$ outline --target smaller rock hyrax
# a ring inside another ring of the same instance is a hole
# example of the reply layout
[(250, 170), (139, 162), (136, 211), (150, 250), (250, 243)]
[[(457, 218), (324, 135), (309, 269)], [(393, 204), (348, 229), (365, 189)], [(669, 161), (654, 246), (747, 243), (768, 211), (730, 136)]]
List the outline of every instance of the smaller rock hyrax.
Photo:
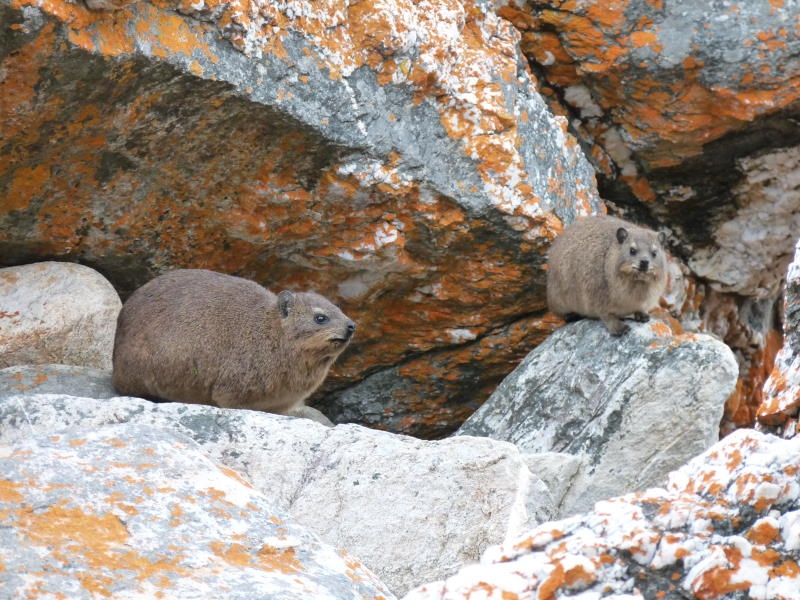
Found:
[(157, 277), (134, 292), (123, 306), (118, 319), (113, 355), (113, 385), (119, 393), (138, 397), (233, 408), (243, 408), (285, 414), (298, 407), (323, 381), (334, 361), (349, 343), (355, 330), (355, 324), (327, 299), (315, 293), (282, 291), (277, 296), (254, 282), (237, 277), (200, 269), (174, 270)]
[(666, 286), (667, 279), (664, 235), (614, 217), (606, 216), (594, 216), (579, 219), (565, 229), (554, 241), (550, 248), (547, 276), (547, 300), (551, 311), (565, 318), (583, 317), (600, 318), (612, 335), (619, 336), (629, 328), (621, 319), (632, 314), (637, 321), (649, 321), (648, 312), (657, 306)]

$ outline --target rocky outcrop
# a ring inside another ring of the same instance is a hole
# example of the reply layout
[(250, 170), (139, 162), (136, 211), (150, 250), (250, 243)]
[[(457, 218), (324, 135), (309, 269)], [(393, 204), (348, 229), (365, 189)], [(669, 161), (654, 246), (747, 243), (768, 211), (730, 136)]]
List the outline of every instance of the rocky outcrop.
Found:
[(612, 337), (600, 321), (585, 319), (561, 328), (540, 345), (501, 383), (489, 399), (460, 427), (458, 434), (481, 435), (512, 442), (524, 451), (534, 453), (557, 452), (578, 456), (581, 466), (567, 479), (568, 488), (560, 503), (561, 516), (591, 509), (596, 501), (662, 484), (666, 475), (718, 441), (720, 420), (726, 399), (735, 389), (738, 372), (737, 361), (728, 347), (710, 336), (670, 330), (670, 321), (652, 320), (646, 324), (631, 323), (631, 330), (620, 338)]
[(789, 267), (783, 308), (784, 318), (784, 344), (777, 356), (774, 367), (766, 383), (764, 393), (764, 401), (758, 412), (759, 425), (789, 437), (797, 436), (800, 407), (800, 239), (795, 248), (794, 260)]
[[(398, 595), (421, 582), (446, 577), (457, 567), (476, 560), (486, 547), (516, 536), (538, 523), (552, 517), (554, 502), (547, 487), (528, 468), (518, 449), (510, 444), (482, 438), (461, 437), (431, 442), (350, 425), (328, 428), (311, 421), (242, 410), (228, 410), (205, 406), (150, 402), (132, 398), (95, 399), (66, 396), (28, 394), (0, 399), (0, 443), (17, 444), (30, 437), (71, 428), (77, 437), (112, 423), (170, 429), (195, 441), (210, 457), (240, 474), (267, 498), (271, 505), (321, 537), (327, 544), (346, 550), (370, 568)], [(146, 445), (138, 447), (144, 459), (160, 465), (162, 453), (150, 455)], [(86, 455), (84, 464), (91, 465), (95, 455)]]
[(738, 430), (681, 469), (671, 474), (666, 488), (657, 488), (599, 503), (592, 512), (563, 520), (542, 524), (515, 542), (488, 549), (480, 565), (469, 566), (446, 580), (425, 585), (406, 595), (404, 600), (465, 600), (469, 598), (504, 598), (523, 597), (546, 598), (612, 598), (634, 600), (699, 598), (706, 600), (745, 598), (772, 600), (796, 598), (800, 583), (800, 568), (798, 564), (800, 496), (797, 474), (800, 463), (800, 438), (785, 440), (752, 431)]
[(67, 597), (77, 599), (112, 597), (140, 599), (159, 597), (222, 597), (242, 600), (259, 598), (349, 600), (388, 600), (393, 597), (380, 581), (356, 559), (324, 543), (295, 522), (232, 471), (214, 464), (190, 439), (170, 431), (128, 424), (26, 436), (0, 448), (0, 470), (3, 474), (0, 497), (0, 558), (4, 597)]
[(0, 368), (24, 364), (57, 363), (105, 369), (110, 369), (116, 321), (121, 304), (118, 294), (108, 281), (94, 270), (77, 264), (53, 262), (0, 269)]
[(759, 0), (727, 5), (677, 1), (622, 0), (614, 3), (574, 2), (508, 3), (498, 10), (522, 31), (522, 46), (554, 112), (570, 116), (570, 130), (579, 139), (598, 174), (601, 196), (627, 213), (670, 230), (674, 251), (690, 266), (696, 282), (683, 313), (698, 313), (700, 323), (735, 349), (742, 366), (740, 385), (726, 408), (726, 429), (753, 423), (763, 384), (780, 343), (773, 309), (780, 299), (779, 291), (800, 222), (800, 120), (800, 38), (796, 35), (797, 3)]
[[(537, 92), (519, 49), (516, 29), (478, 2), (234, 3), (218, 0), (166, 4), (141, 1), (117, 10), (92, 10), (69, 0), (0, 0), (4, 103), (0, 107), (0, 263), (10, 265), (56, 257), (92, 265), (107, 275), (123, 297), (154, 275), (172, 267), (203, 267), (247, 277), (271, 288), (312, 289), (337, 301), (358, 324), (358, 335), (315, 403), (337, 421), (350, 420), (429, 437), (451, 433), (488, 395), (496, 384), (553, 326), (544, 316), (543, 265), (546, 243), (574, 216), (602, 211), (591, 168), (560, 117), (553, 117)], [(123, 2), (92, 2), (94, 8), (115, 8)]]

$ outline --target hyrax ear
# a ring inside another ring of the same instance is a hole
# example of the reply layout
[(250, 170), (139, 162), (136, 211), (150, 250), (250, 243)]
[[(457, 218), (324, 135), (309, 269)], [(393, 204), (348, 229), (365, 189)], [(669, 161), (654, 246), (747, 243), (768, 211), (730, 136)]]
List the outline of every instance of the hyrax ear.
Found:
[(279, 293), (278, 298), (278, 304), (280, 312), (283, 317), (287, 317), (291, 308), (294, 304), (295, 298), (293, 293), (286, 290), (284, 290)]
[(658, 233), (658, 238), (659, 242), (662, 247), (666, 247), (666, 235), (663, 231)]
[(624, 243), (627, 238), (628, 238), (628, 234), (627, 230), (623, 227), (619, 227), (616, 232), (616, 237), (618, 241), (620, 244)]

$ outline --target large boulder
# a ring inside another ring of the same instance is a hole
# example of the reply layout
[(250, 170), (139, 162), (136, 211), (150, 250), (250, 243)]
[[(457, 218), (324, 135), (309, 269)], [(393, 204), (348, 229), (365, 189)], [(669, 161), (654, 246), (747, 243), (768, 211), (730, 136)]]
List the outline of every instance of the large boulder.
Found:
[(107, 424), (127, 423), (174, 430), (194, 440), (209, 455), (249, 480), (272, 504), (331, 544), (355, 555), (399, 595), (420, 582), (445, 577), (459, 566), (476, 560), (486, 547), (514, 536), (553, 515), (553, 502), (546, 486), (530, 472), (520, 451), (513, 445), (484, 438), (461, 437), (431, 442), (347, 424), (330, 428), (311, 421), (250, 411), (170, 403), (157, 404), (134, 398), (90, 399), (65, 395), (8, 395), (0, 401), (0, 443), (17, 443), (33, 435), (73, 428), (89, 432)]
[[(336, 421), (355, 421), (431, 438), (452, 432), (487, 396), (518, 360), (547, 334), (550, 321), (540, 319), (544, 309), (544, 248), (563, 226), (577, 216), (603, 211), (590, 165), (567, 130), (567, 119), (550, 114), (519, 51), (517, 30), (480, 0), (343, 2), (328, 0), (307, 4), (206, 0), (169, 4), (139, 0), (114, 11), (90, 10), (80, 1), (0, 0), (0, 62), (4, 94), (0, 109), (0, 266), (60, 256), (93, 265), (107, 275), (123, 297), (155, 275), (173, 267), (202, 267), (246, 277), (273, 289), (314, 290), (336, 301), (358, 323), (358, 334), (313, 402)], [(126, 2), (96, 0), (91, 7), (122, 7)]]
[(630, 214), (669, 230), (675, 250), (690, 266), (696, 282), (684, 311), (697, 314), (704, 327), (734, 347), (742, 365), (740, 384), (726, 409), (727, 427), (752, 425), (761, 397), (761, 389), (780, 343), (773, 309), (780, 300), (780, 286), (800, 223), (800, 44), (795, 28), (800, 10), (796, 1), (753, 0), (735, 5), (678, 0), (657, 3), (649, 0), (621, 0), (613, 2), (504, 2), (498, 10), (522, 31), (521, 45), (555, 114), (570, 115), (570, 130), (579, 139), (597, 172), (601, 197)]
[(800, 484), (796, 478), (800, 461), (800, 438), (785, 440), (750, 430), (738, 430), (669, 476), (667, 488), (654, 488), (598, 504), (593, 511), (564, 520), (542, 524), (514, 542), (488, 549), (480, 565), (470, 565), (446, 580), (427, 584), (406, 595), (404, 600), (463, 600), (478, 598), (613, 598), (617, 600), (685, 599), (724, 600), (738, 599), (787, 600), (799, 598), (800, 570), (797, 559), (800, 548)]
[(349, 600), (387, 600), (392, 597), (384, 585), (355, 558), (320, 541), (237, 475), (211, 461), (193, 441), (175, 432), (127, 424), (26, 436), (0, 448), (0, 470), (3, 474), (0, 498), (0, 572), (4, 597), (66, 597), (78, 599), (113, 597), (145, 600), (157, 597), (255, 599), (259, 598)]
[(113, 286), (101, 275), (92, 269), (78, 264), (57, 262), (45, 262), (0, 269), (0, 368), (16, 365), (48, 363), (58, 363), (105, 369), (110, 369), (117, 316), (121, 307), (121, 301)]
[(579, 456), (583, 465), (572, 478), (559, 510), (565, 515), (590, 509), (596, 501), (662, 483), (666, 475), (719, 440), (719, 425), (725, 401), (735, 388), (739, 367), (730, 349), (712, 336), (671, 331), (666, 321), (654, 320), (646, 324), (633, 324), (629, 333), (613, 338), (599, 321), (585, 319), (559, 329), (534, 351), (506, 378), (488, 400), (457, 432), (462, 435), (482, 435), (515, 443), (522, 451), (534, 453), (557, 452)]

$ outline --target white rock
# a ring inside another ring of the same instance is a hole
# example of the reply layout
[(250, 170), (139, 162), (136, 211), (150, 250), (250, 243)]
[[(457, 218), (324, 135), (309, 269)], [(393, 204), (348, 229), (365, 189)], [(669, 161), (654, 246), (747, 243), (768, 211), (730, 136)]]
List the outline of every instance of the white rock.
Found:
[[(632, 324), (631, 330), (620, 338), (612, 338), (598, 321), (582, 320), (559, 329), (529, 355), (501, 384), (483, 406), (466, 421), (457, 434), (482, 435), (511, 442), (529, 453), (555, 452), (576, 455), (584, 462), (576, 474), (574, 463), (564, 463), (561, 479), (567, 488), (563, 498), (554, 494), (562, 516), (590, 509), (596, 501), (664, 483), (666, 475), (715, 443), (725, 402), (735, 387), (739, 369), (731, 349), (708, 335), (688, 334), (669, 335), (667, 327), (655, 319), (648, 324)], [(548, 472), (555, 463), (546, 461), (540, 476), (546, 481), (553, 481), (556, 475)], [(534, 463), (530, 468), (539, 475)]]
[(44, 262), (0, 269), (0, 368), (26, 364), (56, 363), (110, 369), (116, 321), (121, 305), (119, 297), (110, 283), (94, 270), (74, 263)]
[(25, 437), (10, 445), (0, 459), (4, 493), (0, 495), (0, 557), (3, 597), (63, 597), (85, 599), (109, 597), (130, 599), (173, 598), (220, 598), (244, 600), (265, 598), (335, 600), (389, 600), (391, 595), (382, 583), (357, 560), (328, 545), (292, 521), (234, 473), (215, 465), (192, 440), (169, 430), (126, 424)]
[(52, 432), (75, 426), (91, 430), (103, 424), (127, 422), (171, 428), (194, 439), (211, 456), (240, 473), (278, 507), (332, 545), (350, 552), (377, 574), (394, 593), (401, 594), (422, 581), (442, 578), (455, 572), (459, 566), (477, 560), (486, 547), (514, 537), (552, 515), (549, 492), (541, 480), (531, 474), (519, 450), (511, 444), (483, 438), (460, 437), (437, 441), (425, 441), (351, 425), (327, 427), (311, 421), (243, 410), (228, 410), (205, 406), (167, 403), (159, 404), (132, 398), (93, 399), (51, 395), (8, 396), (0, 402), (0, 442), (13, 442), (37, 433)]

